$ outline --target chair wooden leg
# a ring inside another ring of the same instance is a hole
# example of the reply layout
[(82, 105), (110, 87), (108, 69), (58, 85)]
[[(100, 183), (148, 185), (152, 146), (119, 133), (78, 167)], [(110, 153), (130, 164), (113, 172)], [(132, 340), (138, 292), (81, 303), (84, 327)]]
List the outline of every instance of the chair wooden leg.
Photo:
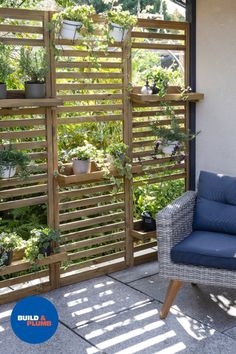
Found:
[(160, 312), (160, 317), (161, 319), (165, 319), (167, 316), (169, 312), (169, 310), (179, 290), (183, 284), (183, 282), (178, 280), (171, 280), (169, 284), (167, 292), (164, 303)]

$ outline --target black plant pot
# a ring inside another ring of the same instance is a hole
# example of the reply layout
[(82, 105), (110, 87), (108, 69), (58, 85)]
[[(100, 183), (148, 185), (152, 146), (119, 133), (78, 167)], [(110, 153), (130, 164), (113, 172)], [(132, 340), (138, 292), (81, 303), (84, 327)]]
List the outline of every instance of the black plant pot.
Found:
[(7, 98), (7, 94), (6, 85), (5, 83), (0, 83), (0, 99), (5, 99)]
[(45, 98), (46, 94), (46, 86), (44, 82), (32, 82), (28, 81), (26, 82), (25, 83), (25, 97), (28, 98)]
[(52, 246), (50, 245), (47, 247), (42, 247), (39, 249), (39, 253), (44, 255), (49, 256), (52, 254)]
[(9, 251), (4, 251), (0, 253), (0, 257), (2, 257), (3, 253), (5, 253), (7, 257), (4, 261), (3, 264), (4, 266), (8, 266), (12, 263), (13, 255), (13, 251), (11, 250)]
[(145, 232), (154, 231), (156, 230), (156, 222), (151, 216), (149, 213), (144, 211), (141, 215), (142, 219), (142, 227)]

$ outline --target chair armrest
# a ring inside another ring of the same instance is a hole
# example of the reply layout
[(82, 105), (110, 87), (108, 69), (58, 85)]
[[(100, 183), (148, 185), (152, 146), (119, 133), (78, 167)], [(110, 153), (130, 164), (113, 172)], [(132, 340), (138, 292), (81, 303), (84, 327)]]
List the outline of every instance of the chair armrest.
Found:
[(157, 228), (158, 248), (159, 254), (164, 251), (170, 253), (170, 249), (176, 244), (187, 236), (192, 232), (193, 216), (194, 209), (196, 198), (196, 192), (192, 191), (188, 191), (174, 201), (158, 213), (156, 218)]

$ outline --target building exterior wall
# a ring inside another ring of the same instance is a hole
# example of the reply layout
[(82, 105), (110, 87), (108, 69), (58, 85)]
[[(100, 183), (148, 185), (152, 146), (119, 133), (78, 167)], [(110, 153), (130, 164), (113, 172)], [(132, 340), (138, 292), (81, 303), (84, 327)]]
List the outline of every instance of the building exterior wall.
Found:
[(197, 41), (196, 45), (197, 55), (197, 91), (205, 93), (205, 98), (202, 102), (197, 103), (196, 114), (196, 118), (197, 130), (201, 130), (201, 134), (197, 137), (196, 144), (196, 179), (200, 170), (205, 170), (227, 174), (236, 176), (236, 0), (197, 0)]

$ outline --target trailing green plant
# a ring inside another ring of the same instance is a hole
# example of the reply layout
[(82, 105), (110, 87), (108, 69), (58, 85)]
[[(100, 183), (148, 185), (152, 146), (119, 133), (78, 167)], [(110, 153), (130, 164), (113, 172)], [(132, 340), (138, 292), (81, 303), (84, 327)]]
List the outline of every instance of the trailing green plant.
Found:
[(192, 133), (190, 130), (184, 131), (179, 122), (172, 107), (167, 104), (165, 106), (165, 111), (167, 119), (169, 118), (171, 121), (169, 126), (160, 126), (158, 123), (158, 118), (155, 123), (152, 124), (152, 129), (154, 133), (160, 141), (162, 145), (167, 145), (171, 142), (176, 142), (180, 144), (184, 144), (184, 143), (193, 139), (201, 132), (199, 131), (196, 133)]
[(129, 11), (121, 11), (120, 8), (114, 8), (106, 12), (106, 16), (108, 20), (109, 27), (113, 29), (113, 25), (111, 24), (116, 24), (120, 26), (125, 29), (128, 29), (132, 27), (136, 24), (137, 21), (137, 17), (133, 15), (131, 15)]
[(8, 168), (13, 168), (18, 167), (19, 171), (19, 175), (24, 178), (28, 176), (29, 174), (28, 164), (31, 162), (30, 157), (26, 154), (20, 151), (15, 150), (12, 146), (13, 145), (9, 145), (8, 147), (3, 146), (1, 150), (0, 151), (0, 179), (2, 174), (5, 167)]
[(13, 71), (13, 69), (11, 65), (11, 61), (10, 59), (12, 51), (12, 49), (10, 46), (6, 46), (2, 44), (0, 44), (0, 83), (6, 83), (7, 80), (9, 76)]
[(36, 83), (40, 83), (45, 82), (46, 78), (49, 68), (48, 54), (46, 50), (44, 48), (22, 47), (20, 50), (20, 59), (19, 63), (20, 67), (20, 73), (24, 80), (31, 81), (29, 82)]
[(172, 201), (181, 195), (185, 191), (185, 187), (184, 178), (179, 180), (171, 180), (162, 182), (158, 184), (148, 184), (143, 186), (139, 186), (134, 188), (134, 204), (135, 208), (134, 212), (135, 214), (135, 218), (140, 219), (141, 213), (145, 211), (149, 213), (155, 220), (156, 216), (156, 213), (162, 209), (166, 206)]
[(59, 248), (57, 247), (52, 247), (53, 242), (54, 244), (59, 245), (60, 237), (60, 232), (56, 230), (54, 230), (50, 228), (40, 228), (38, 229), (33, 229), (31, 232), (31, 236), (29, 240), (27, 242), (25, 252), (26, 259), (32, 263), (33, 263), (38, 259), (42, 259), (47, 256), (49, 252), (51, 252), (55, 253), (59, 252)]
[(83, 4), (85, 5), (70, 6), (66, 8), (62, 11), (53, 15), (52, 20), (52, 25), (57, 32), (59, 32), (61, 28), (62, 24), (64, 20), (68, 20), (72, 21), (81, 22), (81, 27), (79, 31), (82, 36), (86, 36), (90, 34), (94, 33), (94, 22), (92, 16), (96, 13), (94, 7), (91, 5), (87, 5)]

